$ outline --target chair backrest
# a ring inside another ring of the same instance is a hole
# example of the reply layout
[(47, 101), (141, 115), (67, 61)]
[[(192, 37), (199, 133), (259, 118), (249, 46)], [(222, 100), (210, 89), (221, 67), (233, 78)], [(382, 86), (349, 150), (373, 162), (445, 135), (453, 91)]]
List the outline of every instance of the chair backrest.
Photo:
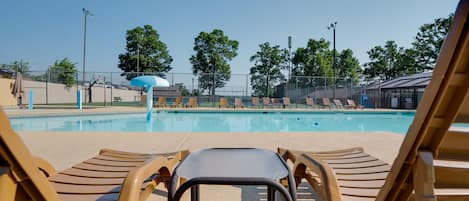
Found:
[(291, 104), (290, 99), (289, 97), (283, 97), (283, 104), (286, 105), (290, 105)]
[[(454, 129), (449, 127), (454, 123), (469, 123), (469, 20), (468, 16), (469, 10), (469, 0), (461, 0), (454, 16), (453, 22), (442, 47), (433, 72), (432, 78), (425, 91), (414, 118), (383, 187), (380, 191), (377, 200), (385, 201), (406, 200), (414, 190), (416, 196), (432, 193), (433, 186), (459, 188), (463, 186), (469, 189), (468, 169), (459, 173), (463, 167), (459, 166), (459, 171), (452, 168), (446, 168), (425, 169), (427, 163), (433, 163), (434, 159), (444, 160), (448, 159), (469, 161), (469, 150), (467, 146), (469, 132), (465, 129)], [(419, 180), (423, 175), (430, 177), (436, 175), (433, 181), (429, 180)], [(418, 172), (413, 170), (424, 170), (429, 172)], [(444, 171), (440, 175), (438, 171)]]
[(182, 104), (182, 96), (177, 96), (175, 100), (175, 104), (177, 105)]
[(357, 106), (354, 101), (355, 100), (349, 99), (347, 99), (347, 104), (352, 107), (356, 107)]
[(222, 107), (228, 107), (228, 99), (226, 98), (220, 98), (219, 101), (219, 106)]
[(197, 107), (197, 97), (190, 97), (189, 100), (188, 105), (191, 107)]
[(260, 104), (259, 99), (259, 97), (252, 97), (251, 99), (252, 105), (258, 106)]
[[(34, 162), (34, 158), (20, 137), (12, 129), (7, 116), (1, 107), (0, 108), (0, 167), (7, 168), (13, 182), (19, 185), (18, 187), (22, 189), (26, 192), (27, 196), (32, 198), (32, 200), (43, 200), (52, 201), (59, 200), (58, 195), (44, 174), (42, 173)], [(0, 195), (1, 198), (7, 195)], [(13, 191), (12, 194), (18, 193)], [(1, 187), (1, 182), (5, 182), (5, 180), (0, 182)]]
[(269, 105), (270, 103), (270, 98), (268, 97), (263, 97), (263, 105)]
[(166, 97), (162, 96), (159, 96), (158, 99), (158, 105), (165, 105), (166, 103)]
[(306, 105), (314, 106), (312, 105), (314, 105), (314, 101), (313, 98), (309, 97), (307, 97), (306, 100)]
[(323, 105), (326, 106), (331, 106), (331, 103), (329, 98), (322, 98)]
[(343, 105), (340, 99), (335, 99), (333, 100), (335, 105), (338, 106), (343, 106)]
[(234, 103), (236, 107), (238, 107), (243, 106), (242, 99), (240, 98), (235, 98), (235, 103)]

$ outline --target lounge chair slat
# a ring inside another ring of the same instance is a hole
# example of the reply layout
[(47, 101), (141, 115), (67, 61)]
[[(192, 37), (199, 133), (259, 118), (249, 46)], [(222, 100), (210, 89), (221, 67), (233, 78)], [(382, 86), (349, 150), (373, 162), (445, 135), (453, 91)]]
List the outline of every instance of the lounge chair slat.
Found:
[(436, 188), (468, 188), (469, 192), (469, 162), (452, 161), (434, 160), (434, 168), (436, 184)]
[(124, 180), (124, 178), (96, 178), (84, 177), (74, 176), (62, 174), (57, 174), (49, 178), (50, 181), (58, 183), (76, 184), (97, 185), (121, 185)]
[(339, 184), (341, 187), (356, 188), (367, 188), (380, 189), (384, 183), (384, 179), (380, 180), (376, 180), (360, 181), (353, 181), (339, 180)]
[(371, 197), (360, 197), (352, 196), (342, 195), (342, 200), (345, 201), (374, 201), (375, 199), (374, 197), (370, 198)]
[[(149, 156), (160, 155), (158, 154), (152, 154), (142, 153), (130, 152), (117, 150), (109, 149), (101, 149), (100, 152), (100, 154), (116, 154), (121, 155), (138, 156)], [(173, 154), (175, 153), (171, 153), (169, 154)]]
[(53, 185), (57, 192), (63, 194), (69, 193), (70, 194), (100, 194), (115, 193), (119, 193), (121, 190), (121, 185), (77, 185), (71, 184), (53, 183)]
[(324, 159), (324, 161), (325, 161), (329, 164), (345, 164), (354, 163), (358, 163), (374, 161), (380, 160), (376, 158), (371, 156), (367, 156), (365, 157), (358, 158), (342, 159), (334, 159), (336, 160)]
[(135, 167), (140, 165), (144, 162), (133, 162), (117, 161), (113, 161), (94, 159), (90, 159), (83, 162), (84, 163), (96, 165), (108, 166), (119, 167)]
[(135, 166), (129, 167), (120, 167), (108, 166), (96, 165), (84, 163), (80, 163), (73, 166), (73, 168), (85, 170), (99, 171), (110, 172), (127, 172), (133, 169), (135, 169)]
[(469, 148), (468, 144), (469, 140), (469, 128), (465, 127), (452, 127), (449, 131), (446, 138), (441, 145), (439, 150), (438, 157), (440, 159), (454, 160), (469, 161)]
[(376, 197), (380, 189), (359, 188), (355, 188), (341, 187), (341, 194), (344, 195), (352, 196), (365, 197), (372, 197), (372, 198)]
[(104, 149), (100, 151), (101, 156), (102, 155), (113, 155), (118, 156), (135, 157), (148, 157), (152, 156), (152, 154), (134, 153), (122, 151), (112, 150), (108, 149)]
[(354, 154), (349, 154), (340, 156), (340, 155), (335, 156), (321, 155), (317, 155), (320, 157), (325, 160), (337, 160), (350, 159), (354, 159), (368, 157), (371, 155), (364, 153), (356, 153)]
[[(122, 187), (121, 185), (82, 185), (68, 184), (58, 183), (54, 183), (52, 184), (58, 193), (62, 193), (63, 194), (67, 193), (74, 194), (103, 194), (114, 193), (118, 193), (121, 191)], [(143, 183), (142, 188), (143, 189), (147, 187), (149, 185), (153, 185), (151, 180)]]
[(113, 193), (109, 194), (59, 194), (59, 196), (60, 200), (65, 201), (117, 201), (119, 197), (119, 193)]
[(363, 174), (376, 173), (385, 172), (389, 172), (391, 166), (385, 165), (381, 166), (373, 167), (362, 168), (348, 169), (334, 169), (334, 172), (337, 174)]
[(443, 200), (455, 200), (455, 198), (461, 200), (469, 200), (469, 189), (465, 188), (464, 189), (450, 188), (446, 188), (438, 189), (439, 188), (435, 189), (435, 193), (437, 196), (438, 201)]
[(145, 160), (149, 158), (149, 156), (133, 155), (120, 154), (112, 153), (103, 153), (103, 155), (108, 156), (115, 157), (115, 158), (132, 159), (141, 159)]
[(94, 158), (94, 159), (110, 161), (127, 162), (143, 162), (148, 159), (138, 159), (120, 158), (109, 156), (102, 155), (98, 155), (92, 158)]
[(349, 154), (360, 153), (364, 153), (362, 148), (360, 147), (356, 147), (354, 148), (339, 150), (327, 151), (313, 152), (317, 155), (340, 155)]
[(358, 181), (378, 180), (382, 180), (386, 179), (388, 173), (386, 172), (381, 172), (381, 173), (363, 174), (346, 174), (336, 175), (336, 177), (339, 181), (343, 180)]
[[(375, 161), (362, 162), (358, 163), (340, 164), (329, 164), (329, 166), (335, 169), (351, 169), (364, 168), (368, 168), (382, 166), (388, 166), (388, 164), (384, 162), (379, 160), (375, 160)], [(390, 169), (390, 167), (387, 167), (387, 169)]]
[(385, 179), (380, 179), (382, 180), (377, 180), (359, 181), (353, 181), (339, 180), (339, 184), (341, 187), (358, 188), (369, 188), (380, 189), (382, 186), (383, 188), (384, 180)]
[(86, 177), (99, 178), (124, 178), (127, 176), (128, 172), (102, 172), (86, 170), (71, 168), (61, 171), (61, 173), (69, 175)]

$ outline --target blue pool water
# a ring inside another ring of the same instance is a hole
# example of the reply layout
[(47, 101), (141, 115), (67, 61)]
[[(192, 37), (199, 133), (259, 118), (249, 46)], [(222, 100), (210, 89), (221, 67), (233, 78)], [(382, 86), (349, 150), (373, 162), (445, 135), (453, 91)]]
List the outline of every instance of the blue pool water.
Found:
[(398, 133), (405, 134), (415, 114), (411, 112), (399, 113), (393, 113), (389, 112), (383, 113), (370, 112), (328, 113), (323, 112), (309, 113), (278, 113), (272, 112), (264, 113), (260, 112), (254, 113), (206, 112), (201, 113), (173, 112), (160, 112), (154, 114), (154, 121), (148, 125), (145, 120), (145, 114), (125, 114), (49, 117), (19, 118), (11, 118), (11, 122), (14, 129), (18, 131), (108, 131), (149, 132), (290, 132), (313, 131), (361, 131), (365, 132), (380, 131), (388, 131)]

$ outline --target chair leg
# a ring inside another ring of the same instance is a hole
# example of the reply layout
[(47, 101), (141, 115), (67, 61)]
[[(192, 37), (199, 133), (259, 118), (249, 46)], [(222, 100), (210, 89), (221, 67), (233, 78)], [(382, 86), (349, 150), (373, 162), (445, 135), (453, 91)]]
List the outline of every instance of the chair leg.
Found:
[(434, 192), (435, 175), (434, 170), (432, 153), (430, 152), (421, 151), (418, 155), (417, 162), (416, 160), (416, 165), (413, 170), (413, 179), (415, 192), (414, 199), (417, 201), (436, 201), (436, 198)]
[(5, 167), (0, 167), (0, 200), (3, 201), (7, 201), (26, 200), (24, 199), (18, 199), (19, 194), (24, 194), (16, 192), (19, 190), (18, 187), (17, 182), (13, 179), (11, 174), (9, 168)]

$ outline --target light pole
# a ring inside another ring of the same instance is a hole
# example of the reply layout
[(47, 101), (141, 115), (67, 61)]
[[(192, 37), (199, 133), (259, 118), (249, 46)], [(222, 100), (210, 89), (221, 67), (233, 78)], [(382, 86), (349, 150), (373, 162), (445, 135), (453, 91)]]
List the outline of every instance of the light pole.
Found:
[(336, 28), (337, 22), (333, 22), (335, 23), (331, 23), (328, 27), (328, 30), (333, 29), (333, 80), (334, 84), (333, 97), (335, 100), (336, 94), (336, 48), (335, 44), (336, 32)]
[(140, 64), (139, 60), (140, 56), (139, 55), (139, 48), (140, 50), (138, 43), (137, 44), (137, 76), (139, 76), (139, 70), (140, 72), (139, 66), (139, 62)]
[[(87, 20), (87, 16), (93, 16), (94, 14), (84, 8), (82, 9), (84, 16), (84, 32), (83, 49), (83, 67), (82, 74), (83, 72), (82, 79), (83, 85), (84, 87), (85, 79), (85, 75), (86, 51), (86, 36)], [(86, 101), (86, 98), (85, 99)]]
[(291, 58), (292, 52), (291, 50), (292, 46), (292, 37), (290, 36), (288, 36), (288, 40), (289, 56), (289, 75), (288, 73), (289, 77), (288, 76), (289, 80), (291, 79), (291, 75), (292, 61), (292, 56)]
[(288, 36), (288, 40), (289, 56), (289, 63), (288, 72), (289, 70), (288, 75), (288, 80), (289, 81), (285, 82), (285, 89), (284, 93), (288, 98), (289, 96), (290, 95), (286, 92), (290, 91), (288, 89), (288, 83), (289, 83), (291, 79), (292, 65), (292, 50), (291, 52), (292, 44), (292, 37), (290, 36)]

